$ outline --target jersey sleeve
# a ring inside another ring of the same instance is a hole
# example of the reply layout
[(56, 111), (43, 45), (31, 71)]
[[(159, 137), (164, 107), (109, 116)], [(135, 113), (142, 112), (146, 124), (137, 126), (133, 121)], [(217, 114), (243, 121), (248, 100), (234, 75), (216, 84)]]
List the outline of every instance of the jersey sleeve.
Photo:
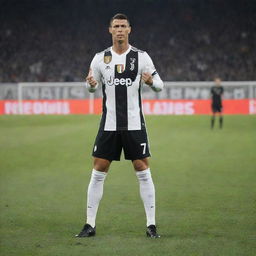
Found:
[(90, 68), (92, 72), (92, 75), (97, 82), (97, 85), (95, 87), (91, 87), (89, 83), (86, 82), (86, 87), (88, 88), (89, 92), (93, 92), (92, 93), (96, 91), (99, 85), (101, 85), (101, 73), (99, 67), (99, 54), (96, 54), (93, 59), (91, 63)]
[(156, 70), (152, 60), (148, 54), (146, 53), (148, 52), (143, 52), (142, 72), (147, 72), (151, 74), (153, 78), (153, 82), (152, 86), (150, 86), (153, 91), (158, 92), (162, 90), (164, 85), (162, 80)]

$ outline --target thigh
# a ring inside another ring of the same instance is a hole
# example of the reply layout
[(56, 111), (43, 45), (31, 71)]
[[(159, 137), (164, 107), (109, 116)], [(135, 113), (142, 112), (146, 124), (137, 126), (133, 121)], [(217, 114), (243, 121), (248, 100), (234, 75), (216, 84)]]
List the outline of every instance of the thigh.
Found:
[(123, 131), (122, 134), (122, 140), (124, 153), (125, 159), (130, 160), (143, 159), (150, 156), (150, 152), (148, 139), (146, 130), (138, 130), (134, 131)]
[(121, 152), (122, 148), (122, 144), (121, 137), (120, 133), (115, 131), (105, 131), (99, 130), (94, 144), (92, 156), (98, 158), (106, 159), (111, 162), (112, 160), (116, 160), (119, 161), (120, 159)]
[(216, 105), (215, 108), (215, 112), (217, 112), (221, 113), (222, 109), (221, 105)]
[(219, 112), (219, 106), (217, 104), (213, 104), (212, 107), (212, 112), (214, 113)]
[(222, 106), (221, 102), (213, 102), (212, 107), (213, 112), (217, 113), (215, 112), (221, 112), (222, 110)]

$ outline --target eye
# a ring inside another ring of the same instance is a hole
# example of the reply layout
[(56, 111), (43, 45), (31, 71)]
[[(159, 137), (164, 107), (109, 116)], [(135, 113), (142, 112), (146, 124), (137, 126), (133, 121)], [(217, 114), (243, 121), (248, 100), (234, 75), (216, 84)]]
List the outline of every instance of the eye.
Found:
[(127, 25), (114, 25), (113, 28), (121, 28), (119, 27), (123, 28), (127, 28)]

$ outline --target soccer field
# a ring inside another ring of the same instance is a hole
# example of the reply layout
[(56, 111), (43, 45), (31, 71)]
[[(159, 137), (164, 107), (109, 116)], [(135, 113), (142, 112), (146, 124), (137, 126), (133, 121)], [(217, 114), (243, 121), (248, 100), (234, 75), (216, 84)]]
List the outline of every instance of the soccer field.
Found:
[(133, 255), (212, 256), (228, 255), (233, 256), (256, 255), (256, 120), (255, 116), (224, 116), (224, 129), (210, 129), (210, 116), (146, 116), (151, 148), (151, 169), (156, 189), (158, 231), (161, 235), (161, 239), (150, 239), (145, 236), (145, 214), (139, 194), (138, 183), (130, 161), (113, 162), (105, 182), (104, 195), (98, 212), (96, 237), (81, 239), (73, 237), (83, 227), (87, 187), (92, 167), (91, 152), (99, 121), (100, 116), (0, 116), (0, 158), (1, 180), (1, 256), (21, 256), (50, 255), (55, 256), (108, 255), (129, 256)]

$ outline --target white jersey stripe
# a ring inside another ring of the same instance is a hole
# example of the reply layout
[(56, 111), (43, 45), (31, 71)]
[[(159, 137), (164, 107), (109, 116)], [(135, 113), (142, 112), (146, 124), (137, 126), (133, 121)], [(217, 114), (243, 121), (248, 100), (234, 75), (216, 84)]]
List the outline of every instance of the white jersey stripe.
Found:
[(109, 90), (106, 98), (106, 107), (107, 111), (105, 125), (103, 130), (110, 131), (114, 129), (112, 128), (116, 126), (116, 110), (115, 93), (115, 89), (114, 87)]

